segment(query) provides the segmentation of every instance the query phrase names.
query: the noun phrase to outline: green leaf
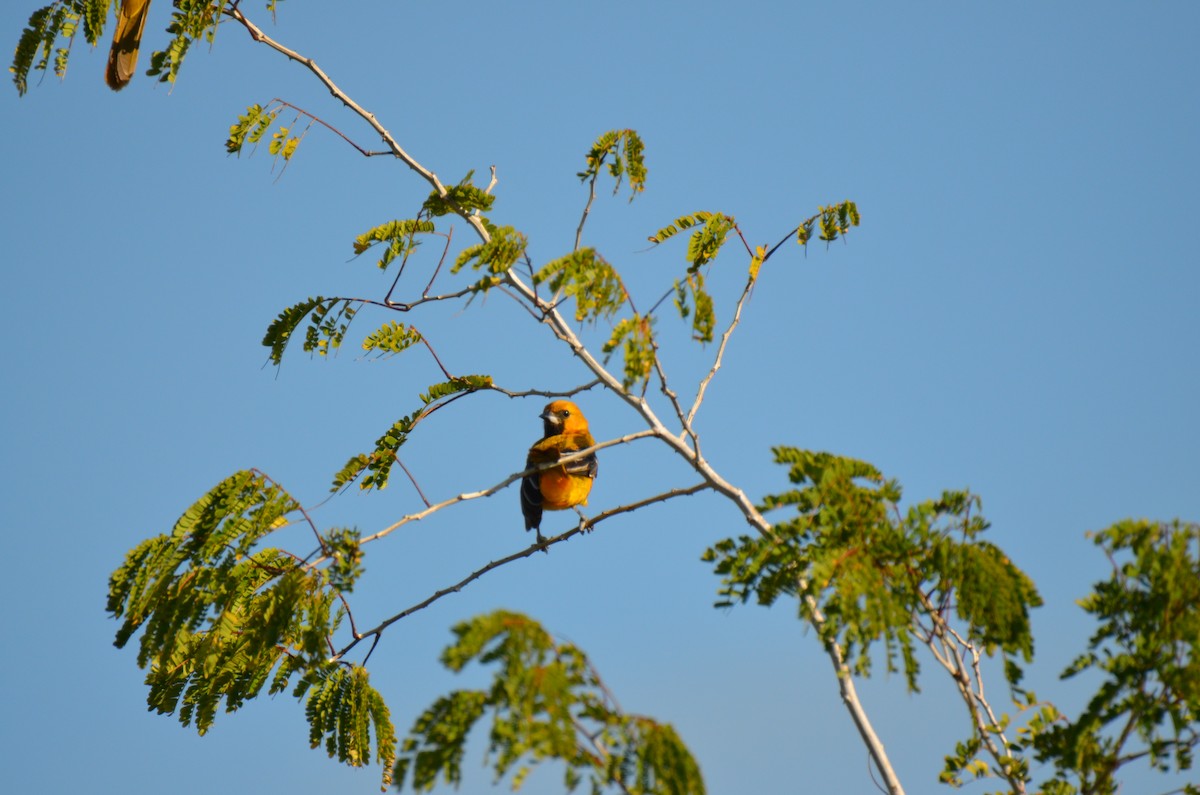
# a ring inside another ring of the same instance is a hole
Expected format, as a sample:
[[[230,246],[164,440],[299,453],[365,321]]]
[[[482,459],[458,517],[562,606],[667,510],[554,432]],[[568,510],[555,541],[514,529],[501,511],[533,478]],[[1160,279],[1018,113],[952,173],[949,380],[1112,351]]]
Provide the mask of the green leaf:
[[[383,790],[391,783],[395,757],[395,735],[388,710],[380,695],[369,683],[369,673],[360,666],[329,665],[313,669],[307,676],[305,715],[310,725],[310,744],[313,749],[324,745],[328,756],[354,767],[367,766],[371,760],[371,730],[375,735],[377,756],[383,767]]]
[[[1092,536],[1112,564],[1111,577],[1095,584],[1093,592],[1079,603],[1099,623],[1086,649],[1062,674],[1065,679],[1088,671],[1100,686],[1079,716],[1032,724],[1037,759],[1054,763],[1059,783],[1078,780],[1081,792],[1113,792],[1120,786],[1114,775],[1120,766],[1144,757],[1152,768],[1165,772],[1191,770],[1200,733],[1200,525],[1178,521],[1123,520]]]
[[[427,392],[419,396],[424,407],[398,420],[383,434],[376,441],[374,450],[370,454],[355,456],[335,475],[333,487],[335,491],[357,478],[362,472],[366,472],[359,485],[364,490],[385,488],[389,482],[391,469],[397,459],[398,451],[407,441],[409,435],[424,416],[431,411],[430,405],[447,397],[489,388],[492,383],[491,377],[484,375],[458,376],[430,386]]]
[[[679,795],[703,795],[704,787],[699,768],[673,727],[646,717],[622,714],[582,651],[573,645],[556,641],[540,624],[521,614],[497,611],[454,626],[455,641],[442,652],[442,663],[456,673],[474,662],[495,667],[492,685],[485,690],[457,690],[439,699],[417,719],[400,749],[394,779],[402,788],[408,780],[415,791],[431,790],[440,780],[457,787],[461,784],[465,743],[471,731],[487,714],[491,716],[487,755],[497,780],[511,774],[511,787],[521,786],[530,772],[545,761],[556,760],[564,764],[564,787],[570,792],[586,777],[594,792],[615,786],[628,793],[675,793]]]
[[[167,31],[173,37],[165,50],[153,52],[147,74],[159,77],[160,82],[174,83],[191,44],[199,38],[209,44],[213,43],[224,3],[219,0],[174,0],[174,10]]]
[[[525,255],[528,241],[523,234],[508,226],[493,227],[490,241],[470,246],[461,252],[452,268],[452,273],[456,273],[469,263],[476,270],[482,269],[494,276],[502,275]]]
[[[246,113],[238,116],[237,120],[231,127],[226,143],[226,151],[231,154],[240,154],[246,143],[254,145],[260,141],[278,116],[279,110],[268,110],[259,104],[255,104],[247,107]]]
[[[295,332],[307,317],[309,322],[305,330],[303,351],[325,356],[339,348],[357,311],[355,306],[358,302],[353,299],[329,298],[318,296],[301,302],[286,309],[269,325],[261,344],[271,349],[269,360],[279,366],[283,355]]]
[[[24,95],[28,89],[28,78],[31,71],[46,71],[50,69],[61,79],[65,77],[70,52],[81,24],[87,44],[94,46],[98,44],[103,33],[110,0],[57,0],[32,12],[16,46],[10,70],[18,95]]]
[[[696,272],[687,274],[683,283],[676,282],[676,305],[685,320],[691,313],[685,296],[690,293],[695,309],[692,319],[693,339],[705,343],[712,342],[716,322],[713,298],[704,288],[705,280],[703,274]],[[688,293],[683,293],[685,286]]]
[[[474,173],[472,169],[457,185],[447,188],[445,196],[440,195],[435,189],[422,205],[422,212],[433,218],[450,214],[458,214],[464,217],[474,212],[485,212],[490,210],[495,200],[494,196],[475,186],[472,182]]]
[[[589,321],[593,322],[602,317],[612,317],[628,300],[627,293],[615,269],[591,248],[581,248],[542,267],[533,277],[534,284],[548,283],[550,290],[557,295],[559,291],[575,300],[576,308],[575,317],[578,322]]]
[[[445,397],[466,392],[471,392],[491,388],[493,381],[491,377],[486,375],[469,375],[454,377],[447,381],[430,386],[427,392],[420,395],[422,403],[427,405]]]
[[[691,214],[679,217],[675,221],[648,238],[651,243],[659,244],[672,237],[679,232],[697,225],[702,225],[714,217],[714,214],[706,211],[699,211]]]
[[[402,257],[416,247],[415,235],[435,232],[435,226],[432,221],[408,219],[410,220],[393,220],[370,229],[357,237],[353,245],[355,256],[360,255],[378,243],[385,243],[386,247],[377,264],[381,270],[385,270],[392,261],[398,257]]]
[[[416,329],[399,322],[392,321],[385,324],[365,338],[362,343],[363,349],[367,351],[375,351],[379,354],[396,354],[417,343],[422,342],[422,337]]]
[[[623,351],[624,373],[623,383],[626,390],[630,390],[638,383],[647,383],[653,367],[656,354],[654,345],[652,329],[654,318],[636,315],[621,320],[615,325],[609,340],[602,347],[606,364],[618,347]]]
[[[690,264],[688,272],[693,273],[716,257],[720,249],[724,245],[728,232],[736,226],[733,217],[722,214],[716,214],[708,218],[702,227],[693,233],[689,242],[686,258]]]
[[[627,175],[629,180],[631,201],[644,190],[647,173],[644,158],[644,143],[638,134],[631,129],[609,131],[599,136],[587,154],[585,170],[576,175],[583,181],[597,178],[607,162],[607,171],[615,180],[613,195],[619,191],[623,180]]]
[[[797,488],[764,497],[759,509],[765,512],[791,508],[796,515],[773,524],[770,536],[726,539],[709,548],[704,556],[721,580],[718,605],[729,605],[754,599],[767,607],[783,597],[796,598],[800,617],[813,617],[812,598],[824,617],[819,626],[823,640],[839,643],[854,673],[868,675],[877,656],[890,672],[903,670],[909,689],[917,690],[919,667],[914,645],[926,642],[913,617],[929,616],[931,602],[940,622],[950,617],[942,606],[953,605],[962,626],[955,631],[981,646],[984,653],[1003,652],[1009,681],[1014,685],[1020,676],[1014,655],[1029,659],[1033,649],[1028,610],[1042,603],[1030,580],[995,546],[978,538],[988,525],[978,514],[979,499],[966,492],[949,492],[901,512],[901,488],[869,463],[828,453],[781,447],[773,448],[776,462],[788,466],[788,478]]]

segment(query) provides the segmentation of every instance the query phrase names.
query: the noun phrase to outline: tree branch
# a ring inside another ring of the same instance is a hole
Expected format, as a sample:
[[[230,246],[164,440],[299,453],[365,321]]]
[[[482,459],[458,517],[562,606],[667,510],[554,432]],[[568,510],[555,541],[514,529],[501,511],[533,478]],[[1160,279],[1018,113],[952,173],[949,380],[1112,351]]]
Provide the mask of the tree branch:
[[[674,489],[637,502],[611,509],[584,521],[564,533],[544,539],[516,552],[482,566],[454,584],[435,592],[427,598],[388,618],[375,627],[360,634],[333,656],[333,660],[339,660],[365,638],[379,635],[392,624],[427,607],[447,595],[461,591],[464,587],[495,569],[519,559],[528,557],[553,545],[560,543],[593,528],[596,524],[623,513],[633,511],[654,503],[692,494],[709,488],[708,484],[702,483],[685,488]]]

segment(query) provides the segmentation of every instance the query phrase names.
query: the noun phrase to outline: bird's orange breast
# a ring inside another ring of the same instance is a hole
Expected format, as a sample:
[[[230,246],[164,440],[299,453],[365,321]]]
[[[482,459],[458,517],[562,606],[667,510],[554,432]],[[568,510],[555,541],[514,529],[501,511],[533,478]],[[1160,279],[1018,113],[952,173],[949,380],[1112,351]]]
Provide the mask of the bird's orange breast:
[[[543,473],[540,478],[539,487],[543,499],[542,508],[546,510],[564,510],[579,505],[586,505],[593,482],[592,478],[567,474],[560,469],[553,469]]]

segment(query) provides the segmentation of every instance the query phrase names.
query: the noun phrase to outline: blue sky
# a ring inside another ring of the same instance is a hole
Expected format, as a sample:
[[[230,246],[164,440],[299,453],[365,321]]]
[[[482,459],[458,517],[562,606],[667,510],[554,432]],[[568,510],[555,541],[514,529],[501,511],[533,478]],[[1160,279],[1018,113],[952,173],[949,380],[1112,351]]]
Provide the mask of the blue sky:
[[[584,236],[622,272],[640,304],[651,304],[682,270],[682,241],[647,252],[645,237],[681,214],[703,209],[734,214],[753,243],[772,243],[821,205],[853,198],[864,220],[844,244],[784,250],[769,262],[699,418],[707,458],[753,497],[785,487],[768,449],[782,443],[864,458],[900,480],[912,501],[964,486],[981,495],[994,540],[1033,577],[1047,603],[1034,617],[1039,652],[1028,681],[1039,694],[1075,708],[1087,690],[1055,681],[1092,629],[1075,603],[1107,565],[1083,535],[1127,516],[1199,520],[1199,280],[1195,247],[1200,9],[1189,3],[811,5],[776,3],[657,5],[355,3],[338,12],[290,1],[270,33],[313,58],[445,182],[497,165],[495,220],[524,230],[540,263],[568,252],[586,196],[575,175],[599,132],[633,126],[647,142],[648,190],[633,203],[601,195]],[[190,55],[173,91],[141,75],[118,96],[102,85],[104,53],[78,45],[65,84],[49,78],[23,98],[3,92],[0,141],[8,206],[0,231],[11,338],[3,395],[3,503],[9,528],[4,709],[0,748],[15,791],[155,792],[374,791],[378,771],[353,772],[308,749],[301,707],[284,696],[221,718],[206,738],[147,711],[133,651],[112,649],[113,624],[103,613],[106,578],[130,546],[169,527],[188,505],[232,470],[256,465],[310,504],[323,499],[331,474],[413,407],[438,370],[419,350],[385,362],[359,360],[352,344],[334,361],[310,361],[297,349],[274,373],[258,340],[279,310],[313,294],[381,296],[387,285],[368,258],[350,262],[353,237],[381,221],[412,216],[428,189],[401,163],[360,157],[334,136],[313,130],[282,177],[266,155],[226,157],[223,138],[244,106],[282,96],[372,146],[370,130],[338,106],[303,69],[253,44],[232,25]],[[711,792],[873,792],[864,756],[819,646],[786,606],[712,610],[717,580],[697,558],[712,541],[746,531],[737,513],[712,495],[648,509],[493,574],[390,629],[370,666],[401,730],[441,692],[480,678],[449,676],[435,662],[454,622],[498,606],[526,612],[586,649],[626,709],[673,722],[698,757]],[[515,488],[411,527],[370,548],[356,609],[371,624],[525,544]],[[565,389],[589,376],[513,303],[495,294],[468,307],[432,307],[411,318],[455,373],[488,372],[509,389]],[[410,441],[404,458],[431,497],[488,487],[519,469],[543,402],[480,394],[434,416]],[[968,729],[954,696],[929,665],[919,697],[882,675],[862,686],[867,707],[910,793],[934,791],[942,757]],[[694,479],[669,455],[643,442],[605,452],[591,507],[599,511]],[[420,504],[398,481],[381,494],[346,494],[317,511],[318,522],[376,531]],[[668,374],[688,395],[714,353],[689,343],[684,325],[665,314],[658,325]],[[579,399],[600,438],[640,429],[629,408],[597,391]],[[726,322],[746,264],[730,250],[713,268],[719,323]],[[163,41],[170,3],[152,7],[141,68]],[[35,1],[0,7],[0,30],[14,43]],[[558,772],[545,770],[529,781],[529,792],[557,792]],[[469,759],[465,791],[485,790],[491,777]],[[1148,779],[1131,773],[1132,790],[1157,791]],[[389,317],[359,317],[360,334]],[[583,333],[598,348],[605,328]]]

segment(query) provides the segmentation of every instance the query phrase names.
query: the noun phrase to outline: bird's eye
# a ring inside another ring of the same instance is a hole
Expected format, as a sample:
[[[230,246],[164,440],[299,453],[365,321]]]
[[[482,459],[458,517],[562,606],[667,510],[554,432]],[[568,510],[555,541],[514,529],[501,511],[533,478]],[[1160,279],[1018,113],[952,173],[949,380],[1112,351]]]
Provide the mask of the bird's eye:
[[[564,418],[568,417],[571,413],[570,410],[564,409],[561,413]]]

